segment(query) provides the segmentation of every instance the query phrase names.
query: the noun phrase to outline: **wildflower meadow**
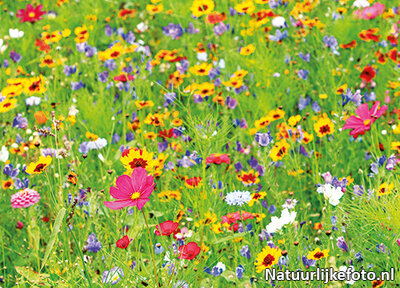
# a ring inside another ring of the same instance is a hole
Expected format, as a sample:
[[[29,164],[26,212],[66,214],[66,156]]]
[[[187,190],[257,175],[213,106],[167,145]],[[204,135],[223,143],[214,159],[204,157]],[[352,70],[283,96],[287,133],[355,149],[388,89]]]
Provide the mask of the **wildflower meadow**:
[[[2,0],[0,6],[0,287],[164,287],[168,288],[271,287],[400,287],[400,51],[399,47],[400,3],[396,0],[79,0]],[[308,279],[299,276],[300,271],[318,273],[322,268],[338,273],[364,272],[368,278]],[[268,278],[269,273],[286,273],[292,277]]]

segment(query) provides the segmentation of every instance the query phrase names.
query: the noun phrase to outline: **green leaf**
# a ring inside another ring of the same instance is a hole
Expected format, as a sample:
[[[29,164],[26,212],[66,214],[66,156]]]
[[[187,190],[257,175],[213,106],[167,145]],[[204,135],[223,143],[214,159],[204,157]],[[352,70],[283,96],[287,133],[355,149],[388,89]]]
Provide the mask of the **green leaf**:
[[[62,223],[62,221],[65,215],[66,210],[65,208],[61,208],[56,218],[52,233],[52,234],[47,247],[44,258],[42,262],[42,266],[41,269],[43,268],[47,261],[51,252],[57,237],[58,231],[60,230]]]

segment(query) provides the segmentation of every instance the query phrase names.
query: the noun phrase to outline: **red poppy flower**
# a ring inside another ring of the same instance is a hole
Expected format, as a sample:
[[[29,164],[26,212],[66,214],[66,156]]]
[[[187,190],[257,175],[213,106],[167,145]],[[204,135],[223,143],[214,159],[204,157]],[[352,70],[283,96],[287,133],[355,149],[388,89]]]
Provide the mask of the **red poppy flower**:
[[[201,249],[196,242],[189,242],[188,244],[180,246],[179,249],[179,259],[184,259],[191,260],[193,259],[200,253]]]
[[[357,45],[357,44],[356,40],[351,41],[350,43],[344,44],[340,44],[340,47],[344,49],[351,49],[356,47]]]
[[[173,137],[173,128],[172,128],[168,130],[167,129],[160,131],[159,130],[158,137],[165,139]]]
[[[46,54],[49,53],[50,49],[51,49],[50,46],[43,41],[39,39],[36,39],[35,44],[39,49],[41,51],[45,52]]]
[[[228,155],[226,154],[211,154],[210,156],[206,158],[206,163],[209,164],[213,163],[218,165],[223,163],[230,164],[230,159]]]
[[[125,82],[134,80],[134,76],[129,74],[125,75],[126,74],[122,74],[114,77],[114,81],[121,82]]]
[[[205,18],[205,22],[208,24],[216,24],[224,21],[228,18],[227,17],[225,13],[212,12],[214,13],[211,13]]]
[[[117,247],[122,249],[126,249],[129,245],[131,241],[127,235],[125,235],[125,236],[117,241],[116,244]]]
[[[360,78],[364,81],[368,83],[370,83],[375,76],[376,74],[375,70],[370,66],[366,66],[362,72],[360,76]]]
[[[30,4],[28,4],[25,10],[23,9],[18,10],[16,17],[19,18],[21,23],[27,22],[34,23],[37,21],[42,19],[42,15],[46,14],[46,11],[42,11],[43,5],[39,5],[35,7],[34,7]]]
[[[191,177],[193,178],[186,179],[185,184],[186,187],[191,188],[197,187],[201,182],[202,178],[200,177]]]
[[[168,236],[174,233],[177,229],[179,225],[179,223],[169,220],[167,221],[165,221],[156,226],[155,234],[158,236],[164,235],[162,236]]]

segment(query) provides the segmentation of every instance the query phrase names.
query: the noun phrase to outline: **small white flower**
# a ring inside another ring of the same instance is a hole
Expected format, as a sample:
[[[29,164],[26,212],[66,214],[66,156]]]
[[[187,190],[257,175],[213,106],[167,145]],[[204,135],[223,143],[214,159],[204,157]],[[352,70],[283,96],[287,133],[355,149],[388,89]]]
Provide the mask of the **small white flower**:
[[[4,146],[3,145],[0,151],[0,161],[5,162],[7,161],[9,157],[9,153],[8,149]]]
[[[275,17],[272,21],[273,28],[274,27],[280,28],[287,27],[286,21],[284,17],[280,16]]]
[[[41,98],[40,97],[32,96],[30,97],[25,99],[25,102],[27,106],[34,106],[34,105],[36,106],[40,104],[41,100]]]
[[[207,53],[205,52],[200,52],[202,53],[197,53],[197,59],[200,61],[207,61],[208,57],[207,58]]]
[[[20,38],[24,36],[24,33],[21,29],[21,31],[16,28],[17,29],[14,29],[10,28],[9,30],[9,34],[11,38]]]
[[[317,189],[317,192],[324,195],[325,199],[328,200],[331,205],[336,206],[339,204],[340,200],[344,194],[342,191],[343,190],[339,187],[336,188],[330,184],[324,184]]]
[[[362,8],[369,7],[370,5],[369,1],[365,0],[357,0],[353,2],[353,6],[358,8]]]
[[[281,217],[279,218],[275,216],[271,217],[271,221],[266,227],[267,232],[270,233],[274,233],[281,230],[283,226],[294,222],[297,215],[297,212],[293,211],[291,212],[290,213],[288,209],[284,209],[281,213]]]
[[[7,46],[8,45],[4,44],[4,40],[2,39],[0,39],[0,53],[3,54],[7,48]]]
[[[234,191],[229,193],[228,193],[225,198],[226,203],[231,206],[242,206],[243,204],[247,204],[251,199],[251,195],[249,191]]]

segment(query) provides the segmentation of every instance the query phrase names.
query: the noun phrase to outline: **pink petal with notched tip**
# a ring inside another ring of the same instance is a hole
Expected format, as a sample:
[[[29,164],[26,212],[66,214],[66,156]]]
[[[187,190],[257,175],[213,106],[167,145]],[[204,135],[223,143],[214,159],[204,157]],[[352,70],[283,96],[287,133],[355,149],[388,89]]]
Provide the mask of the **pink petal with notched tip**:
[[[360,105],[359,105],[355,111],[358,116],[363,120],[369,119],[370,117],[369,107],[367,103],[365,103]]]
[[[132,200],[122,200],[120,201],[116,201],[112,202],[104,201],[104,205],[109,208],[114,210],[118,210],[122,208],[130,206],[134,206]]]

